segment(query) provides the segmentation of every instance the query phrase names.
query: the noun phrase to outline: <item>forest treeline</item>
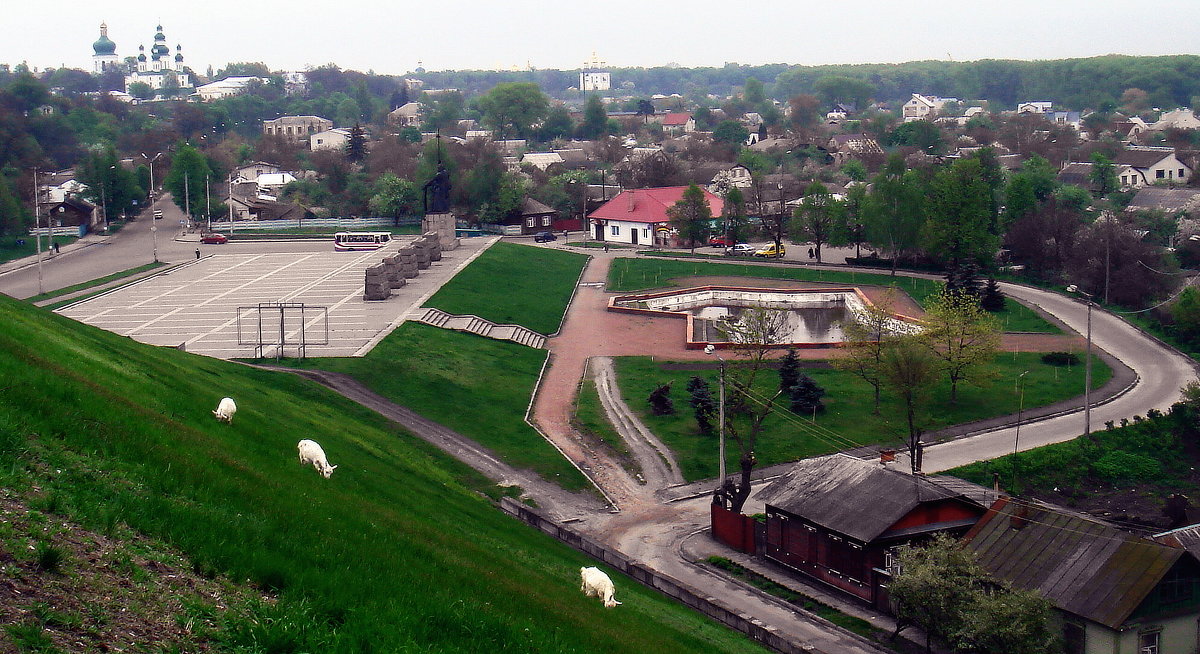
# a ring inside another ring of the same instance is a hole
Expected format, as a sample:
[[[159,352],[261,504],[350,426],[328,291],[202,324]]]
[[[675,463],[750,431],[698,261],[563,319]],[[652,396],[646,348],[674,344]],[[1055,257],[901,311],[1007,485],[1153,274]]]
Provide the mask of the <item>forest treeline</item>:
[[[869,86],[868,98],[885,102],[905,101],[914,93],[993,102],[992,110],[1004,110],[1024,101],[1048,101],[1072,109],[1099,109],[1116,102],[1128,87],[1146,90],[1153,105],[1164,108],[1199,105],[1191,99],[1200,95],[1200,55],[1143,56],[1110,55],[1098,57],[1039,61],[983,60],[965,62],[923,61],[894,64],[857,64],[812,66],[773,64],[751,66],[731,63],[721,67],[698,68],[664,67],[611,69],[613,88],[609,95],[679,94],[691,97],[713,94],[722,97],[742,86],[748,76],[766,83],[768,95],[782,101],[800,93],[828,94],[829,78],[848,78]],[[424,81],[427,88],[456,88],[469,95],[483,92],[504,81],[535,81],[547,94],[558,96],[579,83],[576,71],[537,70],[514,72],[494,71],[440,71],[409,74]]]

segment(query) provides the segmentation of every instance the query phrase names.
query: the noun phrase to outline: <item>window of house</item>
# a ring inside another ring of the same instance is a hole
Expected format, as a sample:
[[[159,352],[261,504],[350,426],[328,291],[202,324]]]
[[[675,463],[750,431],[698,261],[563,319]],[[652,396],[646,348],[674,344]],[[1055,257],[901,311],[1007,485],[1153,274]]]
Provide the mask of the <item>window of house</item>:
[[[648,229],[643,229],[643,238],[648,240],[650,237],[650,230]]]
[[[884,567],[890,575],[895,576],[899,574],[900,569],[898,548],[892,547],[884,551]]]
[[[1158,179],[1162,179],[1166,177],[1165,173],[1166,171],[1160,169],[1155,171],[1156,177]]]
[[[1086,627],[1081,623],[1070,620],[1066,620],[1063,624],[1063,650],[1064,654],[1085,654],[1086,650]]]
[[[1128,176],[1122,175],[1120,179],[1121,184],[1124,185],[1128,184],[1127,177]]]
[[[1153,632],[1143,633],[1138,635],[1138,654],[1160,654],[1160,640],[1161,632],[1155,631]]]
[[[1178,170],[1178,177],[1181,178],[1185,177],[1185,169],[1182,168]]]
[[[534,217],[530,217],[526,219],[526,226],[529,227],[534,227],[535,225],[535,219]]]
[[[612,225],[610,228],[610,235],[613,236],[619,236],[619,226],[617,225]]]
[[[543,226],[547,226],[551,225],[551,217],[547,216],[542,217],[542,224]]]

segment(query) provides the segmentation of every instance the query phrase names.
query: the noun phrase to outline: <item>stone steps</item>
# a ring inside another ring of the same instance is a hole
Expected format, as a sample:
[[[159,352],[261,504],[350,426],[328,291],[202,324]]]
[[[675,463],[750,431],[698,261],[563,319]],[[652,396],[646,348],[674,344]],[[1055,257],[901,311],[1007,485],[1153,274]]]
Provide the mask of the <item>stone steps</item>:
[[[545,348],[546,336],[519,325],[499,325],[474,315],[454,315],[435,308],[425,308],[417,320],[422,323],[441,328],[470,332],[482,336],[499,340],[508,340],[519,344],[538,349]]]

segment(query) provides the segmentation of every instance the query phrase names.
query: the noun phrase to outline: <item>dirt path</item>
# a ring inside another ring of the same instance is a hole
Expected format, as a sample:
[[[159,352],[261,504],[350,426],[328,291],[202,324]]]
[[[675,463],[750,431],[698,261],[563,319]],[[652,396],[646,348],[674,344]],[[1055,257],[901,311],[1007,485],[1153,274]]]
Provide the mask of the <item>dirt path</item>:
[[[286,369],[292,372],[315,381],[362,405],[371,409],[403,426],[414,434],[470,466],[499,484],[520,486],[526,495],[535,498],[542,510],[558,519],[574,519],[605,512],[605,506],[589,495],[571,493],[552,483],[546,481],[532,471],[516,469],[500,460],[496,455],[474,441],[459,433],[430,420],[375,393],[356,380],[344,374],[315,370]]]
[[[606,414],[631,451],[641,468],[645,484],[651,490],[656,491],[671,485],[685,483],[671,450],[639,420],[620,395],[617,383],[612,357],[593,357],[590,369],[595,380],[598,393]]]

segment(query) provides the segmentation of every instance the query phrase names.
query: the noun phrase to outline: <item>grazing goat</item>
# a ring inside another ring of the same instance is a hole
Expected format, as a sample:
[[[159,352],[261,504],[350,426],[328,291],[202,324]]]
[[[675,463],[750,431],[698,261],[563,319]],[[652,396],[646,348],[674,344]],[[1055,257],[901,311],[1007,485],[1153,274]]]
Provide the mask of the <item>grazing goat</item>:
[[[236,404],[232,398],[226,397],[219,402],[217,409],[213,411],[213,415],[220,421],[230,424],[237,410]]]
[[[611,608],[622,603],[614,599],[615,588],[611,580],[606,573],[595,567],[581,567],[580,571],[581,575],[581,590],[587,596],[593,596],[601,598],[605,607]]]
[[[314,441],[305,439],[298,442],[299,461],[303,465],[311,464],[324,478],[328,479],[337,465],[330,465],[327,460],[326,455],[320,445]]]

